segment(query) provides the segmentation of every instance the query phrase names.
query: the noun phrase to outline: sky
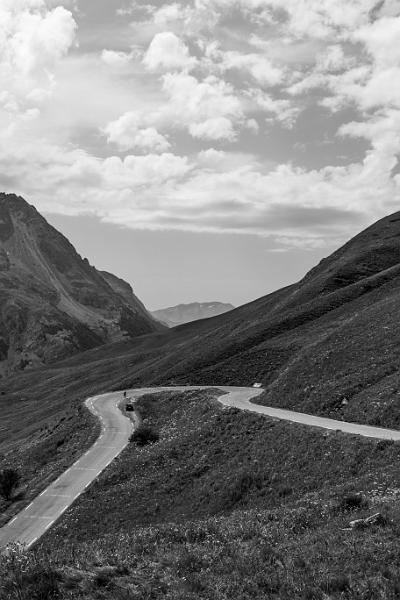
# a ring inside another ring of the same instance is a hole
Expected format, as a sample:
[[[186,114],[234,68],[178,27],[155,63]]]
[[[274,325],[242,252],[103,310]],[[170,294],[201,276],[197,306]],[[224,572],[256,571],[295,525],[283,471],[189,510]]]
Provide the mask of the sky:
[[[308,269],[364,227],[399,208],[400,171],[398,165],[400,134],[400,0],[153,0],[0,0],[0,190],[22,195],[66,235],[92,264],[126,278],[150,310],[189,301],[224,301],[239,305],[301,278]]]

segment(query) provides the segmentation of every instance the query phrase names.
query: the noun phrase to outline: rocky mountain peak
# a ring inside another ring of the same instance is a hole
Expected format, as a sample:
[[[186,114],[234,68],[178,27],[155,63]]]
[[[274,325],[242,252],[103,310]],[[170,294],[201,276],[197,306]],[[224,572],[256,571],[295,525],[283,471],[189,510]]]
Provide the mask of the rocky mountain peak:
[[[162,327],[150,316],[141,302],[132,294],[128,301],[85,259],[80,256],[70,242],[59,232],[47,223],[37,210],[19,196],[0,194],[0,344],[3,349],[3,358],[0,362],[0,374],[11,370],[39,365],[100,344],[152,332]]]

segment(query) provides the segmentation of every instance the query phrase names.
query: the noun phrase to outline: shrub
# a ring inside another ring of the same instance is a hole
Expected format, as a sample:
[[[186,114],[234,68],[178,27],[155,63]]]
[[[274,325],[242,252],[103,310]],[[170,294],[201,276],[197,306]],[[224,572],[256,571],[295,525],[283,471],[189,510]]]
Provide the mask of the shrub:
[[[368,504],[367,500],[366,500],[362,494],[350,494],[345,496],[340,500],[339,505],[339,509],[342,510],[347,511],[360,509],[367,508]]]
[[[100,570],[96,575],[94,580],[95,584],[99,587],[107,587],[111,584],[112,578],[112,573],[111,573],[107,570]]]
[[[28,554],[16,546],[10,548],[8,553],[0,557],[0,598],[6,600],[59,600],[62,596],[59,586],[61,578],[50,557],[44,556],[39,557],[32,553]]]
[[[140,425],[133,433],[130,437],[130,441],[141,447],[157,442],[159,439],[159,434],[155,429],[150,426],[146,425]]]
[[[323,582],[323,588],[325,592],[329,594],[336,593],[343,593],[349,590],[350,586],[350,581],[347,575],[342,574],[342,575],[331,576],[327,580]]]
[[[289,486],[281,485],[283,486],[279,486],[277,491],[278,495],[280,498],[284,498],[289,496],[293,494],[293,488]]]
[[[21,587],[24,592],[28,592],[27,587],[29,589],[29,593],[25,597],[34,600],[55,600],[61,597],[61,595],[58,584],[59,577],[57,573],[51,569],[46,570],[39,567],[33,571],[31,575],[26,575],[26,581],[22,583]]]
[[[6,500],[10,500],[18,486],[20,481],[20,475],[18,471],[12,468],[8,468],[0,472],[0,495]]]
[[[229,509],[244,500],[252,489],[261,489],[263,484],[263,478],[261,473],[257,471],[243,469],[236,474],[234,479],[227,485],[223,492],[221,500],[221,508],[225,509]]]

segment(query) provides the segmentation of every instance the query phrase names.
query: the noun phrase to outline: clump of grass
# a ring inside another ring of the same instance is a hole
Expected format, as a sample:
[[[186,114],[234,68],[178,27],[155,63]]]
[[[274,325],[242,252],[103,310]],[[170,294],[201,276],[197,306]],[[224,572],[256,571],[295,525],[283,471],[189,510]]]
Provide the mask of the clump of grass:
[[[114,573],[112,572],[108,569],[100,569],[97,573],[94,580],[95,584],[99,587],[107,587],[111,584]]]
[[[18,470],[10,468],[0,471],[0,495],[6,500],[11,500],[20,482],[21,476]]]
[[[363,509],[368,508],[368,500],[361,494],[352,493],[344,496],[339,500],[338,509],[344,511],[348,511],[359,510]]]
[[[159,433],[152,427],[148,425],[142,424],[136,429],[130,437],[130,441],[136,444],[137,446],[142,447],[151,444],[156,443],[159,439]]]
[[[236,475],[223,492],[221,498],[221,508],[227,509],[231,509],[245,498],[252,489],[256,489],[260,490],[262,488],[264,479],[261,472],[257,470],[253,470],[241,469]]]
[[[322,583],[322,587],[326,593],[330,594],[335,593],[343,593],[347,592],[350,588],[350,581],[348,576],[344,574],[340,575],[336,575],[329,577]]]
[[[0,600],[57,600],[63,597],[59,586],[60,578],[55,565],[49,555],[38,557],[33,553],[27,553],[14,546],[9,551],[7,555],[0,560]]]

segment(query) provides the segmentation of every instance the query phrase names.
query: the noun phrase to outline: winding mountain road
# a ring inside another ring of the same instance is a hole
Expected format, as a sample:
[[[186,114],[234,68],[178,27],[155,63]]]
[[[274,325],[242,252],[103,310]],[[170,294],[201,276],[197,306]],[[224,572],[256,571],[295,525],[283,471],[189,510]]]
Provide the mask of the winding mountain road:
[[[86,406],[100,419],[102,426],[101,435],[93,446],[76,462],[55,481],[40,494],[33,502],[0,530],[0,548],[16,543],[25,544],[27,548],[33,545],[54,523],[99,475],[108,465],[126,446],[133,429],[133,425],[130,419],[126,418],[117,407],[122,397],[122,393],[111,393],[87,399]]]
[[[132,421],[119,411],[119,405],[123,398],[122,392],[114,392],[90,398],[86,401],[86,406],[101,420],[102,426],[101,434],[97,441],[84,455],[45,490],[26,508],[0,530],[0,549],[14,543],[20,543],[29,548],[40,538],[100,474],[122,451],[128,443],[133,427]],[[217,399],[222,405],[248,411],[291,422],[373,438],[400,441],[400,431],[386,429],[334,420],[301,413],[258,405],[250,402],[262,393],[262,389],[226,386],[216,386],[225,393]],[[130,396],[136,399],[145,394],[166,391],[185,391],[199,389],[212,389],[212,386],[174,386],[175,387],[139,388],[129,391]]]

